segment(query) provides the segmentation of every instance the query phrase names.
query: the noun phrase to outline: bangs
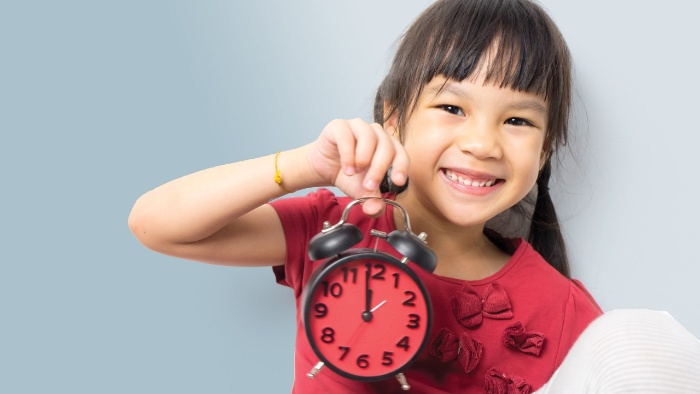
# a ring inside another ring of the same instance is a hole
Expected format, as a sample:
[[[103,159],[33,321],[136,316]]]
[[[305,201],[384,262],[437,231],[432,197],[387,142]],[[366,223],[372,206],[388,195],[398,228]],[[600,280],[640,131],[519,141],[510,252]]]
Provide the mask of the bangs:
[[[543,98],[549,106],[547,148],[565,144],[567,132],[567,122],[570,103],[570,55],[564,39],[554,23],[539,5],[527,0],[442,0],[434,3],[419,16],[414,23],[404,34],[389,72],[377,93],[374,111],[376,120],[382,123],[393,115],[397,115],[399,127],[403,127],[414,109],[425,85],[438,75],[460,82],[468,78],[484,77],[485,82],[504,88],[535,94]]]
[[[560,46],[551,39],[559,33],[550,31],[548,20],[542,20],[542,14],[518,2],[486,0],[473,2],[454,2],[455,7],[444,7],[415,27],[419,36],[428,37],[428,45],[416,48],[422,52],[413,58],[420,59],[414,66],[419,73],[419,86],[423,86],[438,75],[458,81],[472,77],[484,67],[485,81],[501,87],[536,94],[548,101],[553,93],[551,84],[555,81],[561,66]],[[433,18],[443,22],[436,24]]]

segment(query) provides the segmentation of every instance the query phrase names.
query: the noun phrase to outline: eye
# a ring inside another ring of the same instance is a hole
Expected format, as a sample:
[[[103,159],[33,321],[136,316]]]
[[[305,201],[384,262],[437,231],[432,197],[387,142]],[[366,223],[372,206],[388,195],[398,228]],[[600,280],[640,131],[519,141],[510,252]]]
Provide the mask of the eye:
[[[513,117],[514,118],[510,118],[505,121],[505,124],[517,126],[529,126],[531,127],[535,125],[531,122],[525,119],[521,118]]]
[[[461,108],[453,105],[440,105],[439,108],[451,114],[456,115],[463,116],[464,114]]]

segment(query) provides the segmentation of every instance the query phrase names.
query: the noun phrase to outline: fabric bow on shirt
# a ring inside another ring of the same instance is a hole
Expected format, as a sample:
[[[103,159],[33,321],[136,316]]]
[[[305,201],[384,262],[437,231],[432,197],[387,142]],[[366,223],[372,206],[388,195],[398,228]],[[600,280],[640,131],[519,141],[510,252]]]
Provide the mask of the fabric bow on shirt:
[[[468,328],[472,328],[480,325],[484,318],[503,320],[513,318],[510,302],[506,293],[499,283],[493,282],[486,290],[483,297],[470,285],[466,285],[452,298],[452,307],[457,320],[464,326]]]
[[[543,346],[545,339],[543,334],[539,332],[527,331],[521,322],[519,321],[505,329],[502,337],[505,345],[518,350],[524,353],[531,354],[535,356],[539,356]]]
[[[431,345],[430,354],[437,358],[443,362],[449,362],[456,359],[466,373],[472,372],[480,362],[483,351],[483,346],[479,341],[464,333],[457,335],[447,328],[442,328],[433,340]]]
[[[532,389],[528,382],[524,379],[518,376],[508,376],[493,368],[486,373],[484,384],[484,390],[489,394],[530,394]]]

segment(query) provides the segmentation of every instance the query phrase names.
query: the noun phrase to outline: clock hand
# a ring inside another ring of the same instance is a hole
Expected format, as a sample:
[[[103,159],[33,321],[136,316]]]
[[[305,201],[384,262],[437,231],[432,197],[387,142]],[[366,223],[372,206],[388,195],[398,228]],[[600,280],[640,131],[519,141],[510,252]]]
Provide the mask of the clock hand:
[[[357,337],[364,329],[367,325],[366,322],[368,322],[369,321],[365,320],[357,326],[350,338],[348,342],[348,346],[349,346],[354,343]],[[388,300],[384,300],[377,305],[369,311],[363,313],[363,321],[364,319],[364,313],[369,313],[371,319],[371,313],[375,311],[385,304]]]
[[[387,302],[387,300],[385,300],[383,301],[370,310],[370,312],[374,312]]]
[[[365,277],[365,309],[362,313],[362,317],[363,321],[367,322],[371,321],[372,317],[372,311],[370,310],[372,298],[372,291],[370,288],[371,264],[367,264],[366,267],[367,267]]]

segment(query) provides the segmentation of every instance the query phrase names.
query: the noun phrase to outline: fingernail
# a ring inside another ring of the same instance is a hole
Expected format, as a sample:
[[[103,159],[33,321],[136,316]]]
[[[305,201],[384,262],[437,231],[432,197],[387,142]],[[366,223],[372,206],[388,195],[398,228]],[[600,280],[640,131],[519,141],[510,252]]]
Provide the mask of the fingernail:
[[[355,174],[356,173],[355,168],[350,166],[346,166],[344,169],[344,173],[348,176],[351,176]]]
[[[370,190],[375,190],[377,187],[377,182],[371,179],[367,179],[366,181],[365,179],[364,185],[365,189]]]
[[[392,173],[392,178],[394,178],[394,183],[400,185],[406,184],[405,183],[406,179],[406,175],[404,173],[398,172],[393,174]]]

